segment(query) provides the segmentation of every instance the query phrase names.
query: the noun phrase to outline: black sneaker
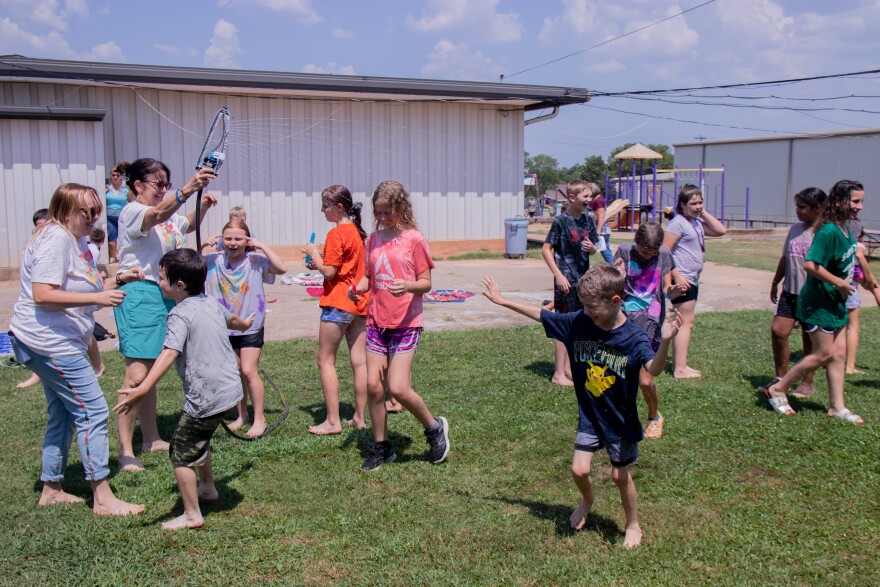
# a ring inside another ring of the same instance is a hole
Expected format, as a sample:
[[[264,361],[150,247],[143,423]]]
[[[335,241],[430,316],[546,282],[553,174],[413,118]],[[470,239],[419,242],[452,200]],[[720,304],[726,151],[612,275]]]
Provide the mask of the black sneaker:
[[[393,447],[390,443],[384,442],[382,443],[374,443],[369,456],[362,462],[362,470],[369,471],[375,470],[381,467],[383,463],[396,461],[397,456]]]
[[[448,425],[446,418],[442,417],[435,417],[435,427],[424,431],[429,447],[429,459],[432,464],[439,464],[446,460],[449,452]]]

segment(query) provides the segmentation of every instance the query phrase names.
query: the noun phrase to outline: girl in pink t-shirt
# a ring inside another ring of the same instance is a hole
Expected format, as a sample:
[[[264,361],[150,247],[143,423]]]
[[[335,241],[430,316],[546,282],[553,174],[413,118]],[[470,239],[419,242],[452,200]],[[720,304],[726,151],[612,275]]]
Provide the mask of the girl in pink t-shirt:
[[[412,365],[423,327],[422,296],[431,290],[431,270],[434,266],[426,238],[417,228],[409,196],[404,186],[395,180],[381,182],[374,192],[372,202],[376,228],[367,241],[366,274],[350,292],[350,298],[356,302],[366,292],[370,292],[367,314],[367,349],[368,405],[373,426],[374,446],[362,465],[365,470],[375,470],[385,462],[392,462],[398,457],[387,436],[387,412],[385,402],[385,390],[423,424],[429,448],[428,459],[437,465],[447,458],[449,448],[447,419],[432,415],[422,399],[412,388]]]

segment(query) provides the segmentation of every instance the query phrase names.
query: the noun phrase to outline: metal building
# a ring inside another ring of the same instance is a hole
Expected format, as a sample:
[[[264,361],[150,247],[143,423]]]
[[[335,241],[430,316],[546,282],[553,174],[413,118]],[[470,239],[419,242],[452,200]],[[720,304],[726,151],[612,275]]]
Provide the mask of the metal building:
[[[73,62],[0,56],[0,196],[7,213],[0,221],[0,269],[18,266],[20,252],[31,231],[31,213],[47,204],[57,184],[72,181],[94,186],[103,195],[104,179],[116,162],[144,157],[158,158],[170,167],[173,184],[180,186],[191,176],[210,124],[219,108],[227,105],[233,118],[226,164],[208,191],[220,197],[220,209],[210,212],[203,226],[206,234],[216,234],[228,218],[229,208],[243,205],[254,234],[272,246],[307,243],[311,232],[317,232],[319,243],[330,227],[320,210],[320,191],[335,182],[348,186],[364,207],[364,223],[368,231],[373,222],[368,200],[378,182],[397,179],[409,188],[419,226],[434,246],[469,240],[473,247],[503,243],[504,219],[523,213],[524,126],[530,111],[586,102],[590,98],[586,89],[526,85]]]
[[[744,227],[747,189],[749,194],[749,225],[754,226],[771,226],[796,222],[792,196],[803,188],[814,186],[828,191],[835,182],[841,179],[857,180],[864,184],[866,192],[865,206],[859,217],[867,229],[880,229],[880,145],[880,128],[800,135],[786,135],[728,140],[674,144],[676,168],[725,168],[725,179],[723,217],[734,227]],[[721,203],[715,204],[716,195],[711,191],[705,194],[710,211],[721,217]]]

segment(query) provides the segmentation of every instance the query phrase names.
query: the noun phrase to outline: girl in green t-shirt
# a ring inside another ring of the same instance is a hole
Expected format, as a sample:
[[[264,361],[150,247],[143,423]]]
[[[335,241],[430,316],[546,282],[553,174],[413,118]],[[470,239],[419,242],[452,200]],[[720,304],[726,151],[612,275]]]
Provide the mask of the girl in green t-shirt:
[[[795,415],[786,396],[788,389],[805,374],[821,367],[825,367],[829,394],[829,415],[857,424],[865,423],[861,417],[849,411],[844,404],[844,374],[846,350],[846,337],[843,331],[847,321],[846,299],[852,291],[852,278],[856,255],[856,240],[844,223],[851,217],[850,201],[852,192],[865,192],[861,183],[841,179],[830,191],[817,226],[813,242],[804,263],[807,279],[798,297],[796,316],[809,336],[814,350],[799,362],[781,379],[761,388],[773,409],[781,415]]]

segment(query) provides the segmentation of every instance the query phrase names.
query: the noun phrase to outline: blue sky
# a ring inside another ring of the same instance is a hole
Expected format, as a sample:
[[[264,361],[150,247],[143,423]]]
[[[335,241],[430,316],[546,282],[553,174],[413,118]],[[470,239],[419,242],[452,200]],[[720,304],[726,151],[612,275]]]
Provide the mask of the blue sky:
[[[524,73],[517,73],[700,5],[703,1],[631,0],[624,2],[589,0],[454,0],[321,2],[309,0],[155,0],[148,2],[93,0],[0,0],[0,54],[21,54],[29,57],[378,76],[497,81],[503,73],[509,82],[580,87],[609,92],[740,83],[813,76],[880,68],[880,0],[719,0],[628,37]],[[824,99],[818,102],[771,99],[698,98],[742,105],[825,108],[808,112],[685,104],[598,96],[587,106],[567,106],[556,119],[526,127],[526,151],[554,155],[563,165],[572,165],[593,154],[606,156],[613,147],[627,142],[664,143],[689,142],[700,136],[715,139],[880,127],[880,114],[842,110],[880,110],[880,73],[869,76],[746,90],[723,90],[714,95]],[[827,100],[852,95],[869,97]]]

